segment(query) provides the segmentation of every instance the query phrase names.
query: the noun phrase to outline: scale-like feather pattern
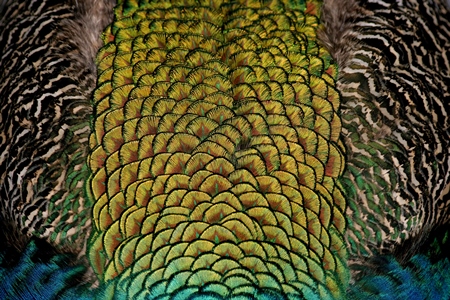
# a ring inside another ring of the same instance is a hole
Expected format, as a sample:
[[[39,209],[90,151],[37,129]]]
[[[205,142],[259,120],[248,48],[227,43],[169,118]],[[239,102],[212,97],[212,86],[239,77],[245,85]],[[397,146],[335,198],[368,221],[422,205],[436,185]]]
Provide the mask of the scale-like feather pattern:
[[[188,1],[120,1],[115,10],[115,20],[102,35],[105,45],[98,53],[98,87],[94,94],[93,132],[90,138],[91,151],[88,162],[92,172],[88,187],[95,204],[93,210],[94,227],[90,245],[90,261],[103,282],[114,279],[116,288],[127,292],[130,298],[141,297],[164,299],[177,295],[226,297],[237,296],[255,297],[272,293],[292,298],[325,299],[341,297],[348,279],[345,265],[346,251],[343,240],[345,202],[337,179],[343,172],[344,158],[340,141],[339,95],[334,85],[336,73],[328,53],[316,41],[320,3],[309,1]]]

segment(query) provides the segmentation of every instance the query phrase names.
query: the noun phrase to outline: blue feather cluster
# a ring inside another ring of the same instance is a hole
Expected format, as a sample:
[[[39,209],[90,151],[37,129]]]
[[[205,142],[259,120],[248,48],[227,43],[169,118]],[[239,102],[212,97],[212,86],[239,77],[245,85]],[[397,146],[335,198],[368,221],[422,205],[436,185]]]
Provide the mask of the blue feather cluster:
[[[78,280],[83,274],[86,269],[82,266],[67,266],[67,256],[59,254],[46,258],[42,258],[39,247],[35,241],[31,241],[25,250],[21,255],[18,261],[11,265],[10,258],[5,250],[0,251],[0,299],[26,300],[31,299],[92,299],[87,288],[81,285]]]
[[[433,264],[428,257],[422,254],[418,254],[411,258],[407,264],[403,267],[393,256],[384,257],[378,261],[377,270],[377,274],[368,274],[359,279],[356,283],[350,286],[349,295],[349,299],[384,299],[388,300],[401,299],[415,300],[434,299],[449,299],[450,295],[450,264],[449,259],[445,258]]]

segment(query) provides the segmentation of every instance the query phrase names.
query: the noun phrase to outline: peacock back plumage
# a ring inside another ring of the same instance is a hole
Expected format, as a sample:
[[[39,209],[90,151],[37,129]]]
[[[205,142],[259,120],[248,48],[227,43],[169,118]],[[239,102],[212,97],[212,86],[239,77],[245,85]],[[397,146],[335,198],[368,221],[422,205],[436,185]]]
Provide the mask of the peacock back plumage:
[[[115,20],[102,36],[105,43],[98,56],[98,87],[94,93],[94,119],[90,145],[92,151],[88,159],[92,174],[88,184],[95,203],[93,208],[94,230],[90,243],[90,260],[101,279],[106,281],[119,276],[119,285],[130,293],[128,297],[165,298],[180,294],[228,296],[254,296],[266,289],[295,297],[318,295],[323,299],[340,296],[346,277],[344,257],[346,252],[343,240],[345,202],[336,179],[343,171],[344,159],[339,139],[341,122],[338,116],[339,95],[334,86],[335,68],[328,53],[316,41],[319,4],[276,1],[220,2],[164,2],[152,1],[141,3],[123,1],[115,8]],[[146,285],[145,291],[132,287]]]
[[[449,65],[446,52],[450,38],[448,4],[437,0],[393,0],[149,1],[13,1],[0,1],[0,107],[0,219],[6,246],[0,248],[0,299],[309,299],[405,299],[442,299],[450,296],[448,249],[449,130],[447,112]]]

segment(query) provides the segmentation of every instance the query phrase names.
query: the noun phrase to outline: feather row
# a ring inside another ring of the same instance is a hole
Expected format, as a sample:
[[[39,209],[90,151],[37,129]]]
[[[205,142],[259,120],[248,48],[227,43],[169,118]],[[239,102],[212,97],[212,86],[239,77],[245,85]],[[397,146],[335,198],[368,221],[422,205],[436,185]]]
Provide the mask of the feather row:
[[[339,96],[334,86],[335,70],[329,55],[316,41],[318,3],[310,2],[296,4],[272,0],[263,5],[258,1],[226,2],[122,1],[115,10],[116,21],[103,34],[105,45],[98,53],[99,81],[94,96],[95,113],[90,144],[89,164],[92,174],[89,180],[90,195],[95,202],[93,211],[94,227],[90,245],[90,261],[103,282],[118,277],[120,287],[132,298],[139,296],[154,298],[186,293],[194,295],[203,291],[226,297],[258,293],[260,289],[280,293],[293,299],[298,297],[330,299],[343,294],[347,279],[345,263],[346,251],[343,240],[345,203],[337,178],[343,173],[344,159],[339,137],[341,122],[338,116]]]

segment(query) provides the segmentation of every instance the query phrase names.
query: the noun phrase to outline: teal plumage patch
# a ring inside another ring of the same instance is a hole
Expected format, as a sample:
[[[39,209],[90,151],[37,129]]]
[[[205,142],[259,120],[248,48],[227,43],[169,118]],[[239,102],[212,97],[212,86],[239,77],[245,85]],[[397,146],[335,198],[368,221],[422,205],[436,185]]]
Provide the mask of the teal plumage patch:
[[[85,271],[85,267],[81,266],[70,266],[66,263],[71,260],[67,255],[55,254],[51,246],[44,242],[39,242],[32,240],[26,248],[23,253],[17,255],[18,259],[14,262],[11,261],[11,253],[4,250],[0,250],[0,299],[6,299],[17,300],[21,299],[25,300],[34,299],[63,299],[67,300],[76,299],[92,299],[87,286],[82,286],[81,281]]]
[[[435,299],[448,299],[450,292],[450,262],[447,258],[439,261],[433,264],[427,256],[423,255],[417,255],[413,257],[403,266],[392,256],[378,258],[373,260],[374,269],[365,270],[356,283],[350,286],[348,298],[353,299],[400,300],[408,299],[412,300]]]

